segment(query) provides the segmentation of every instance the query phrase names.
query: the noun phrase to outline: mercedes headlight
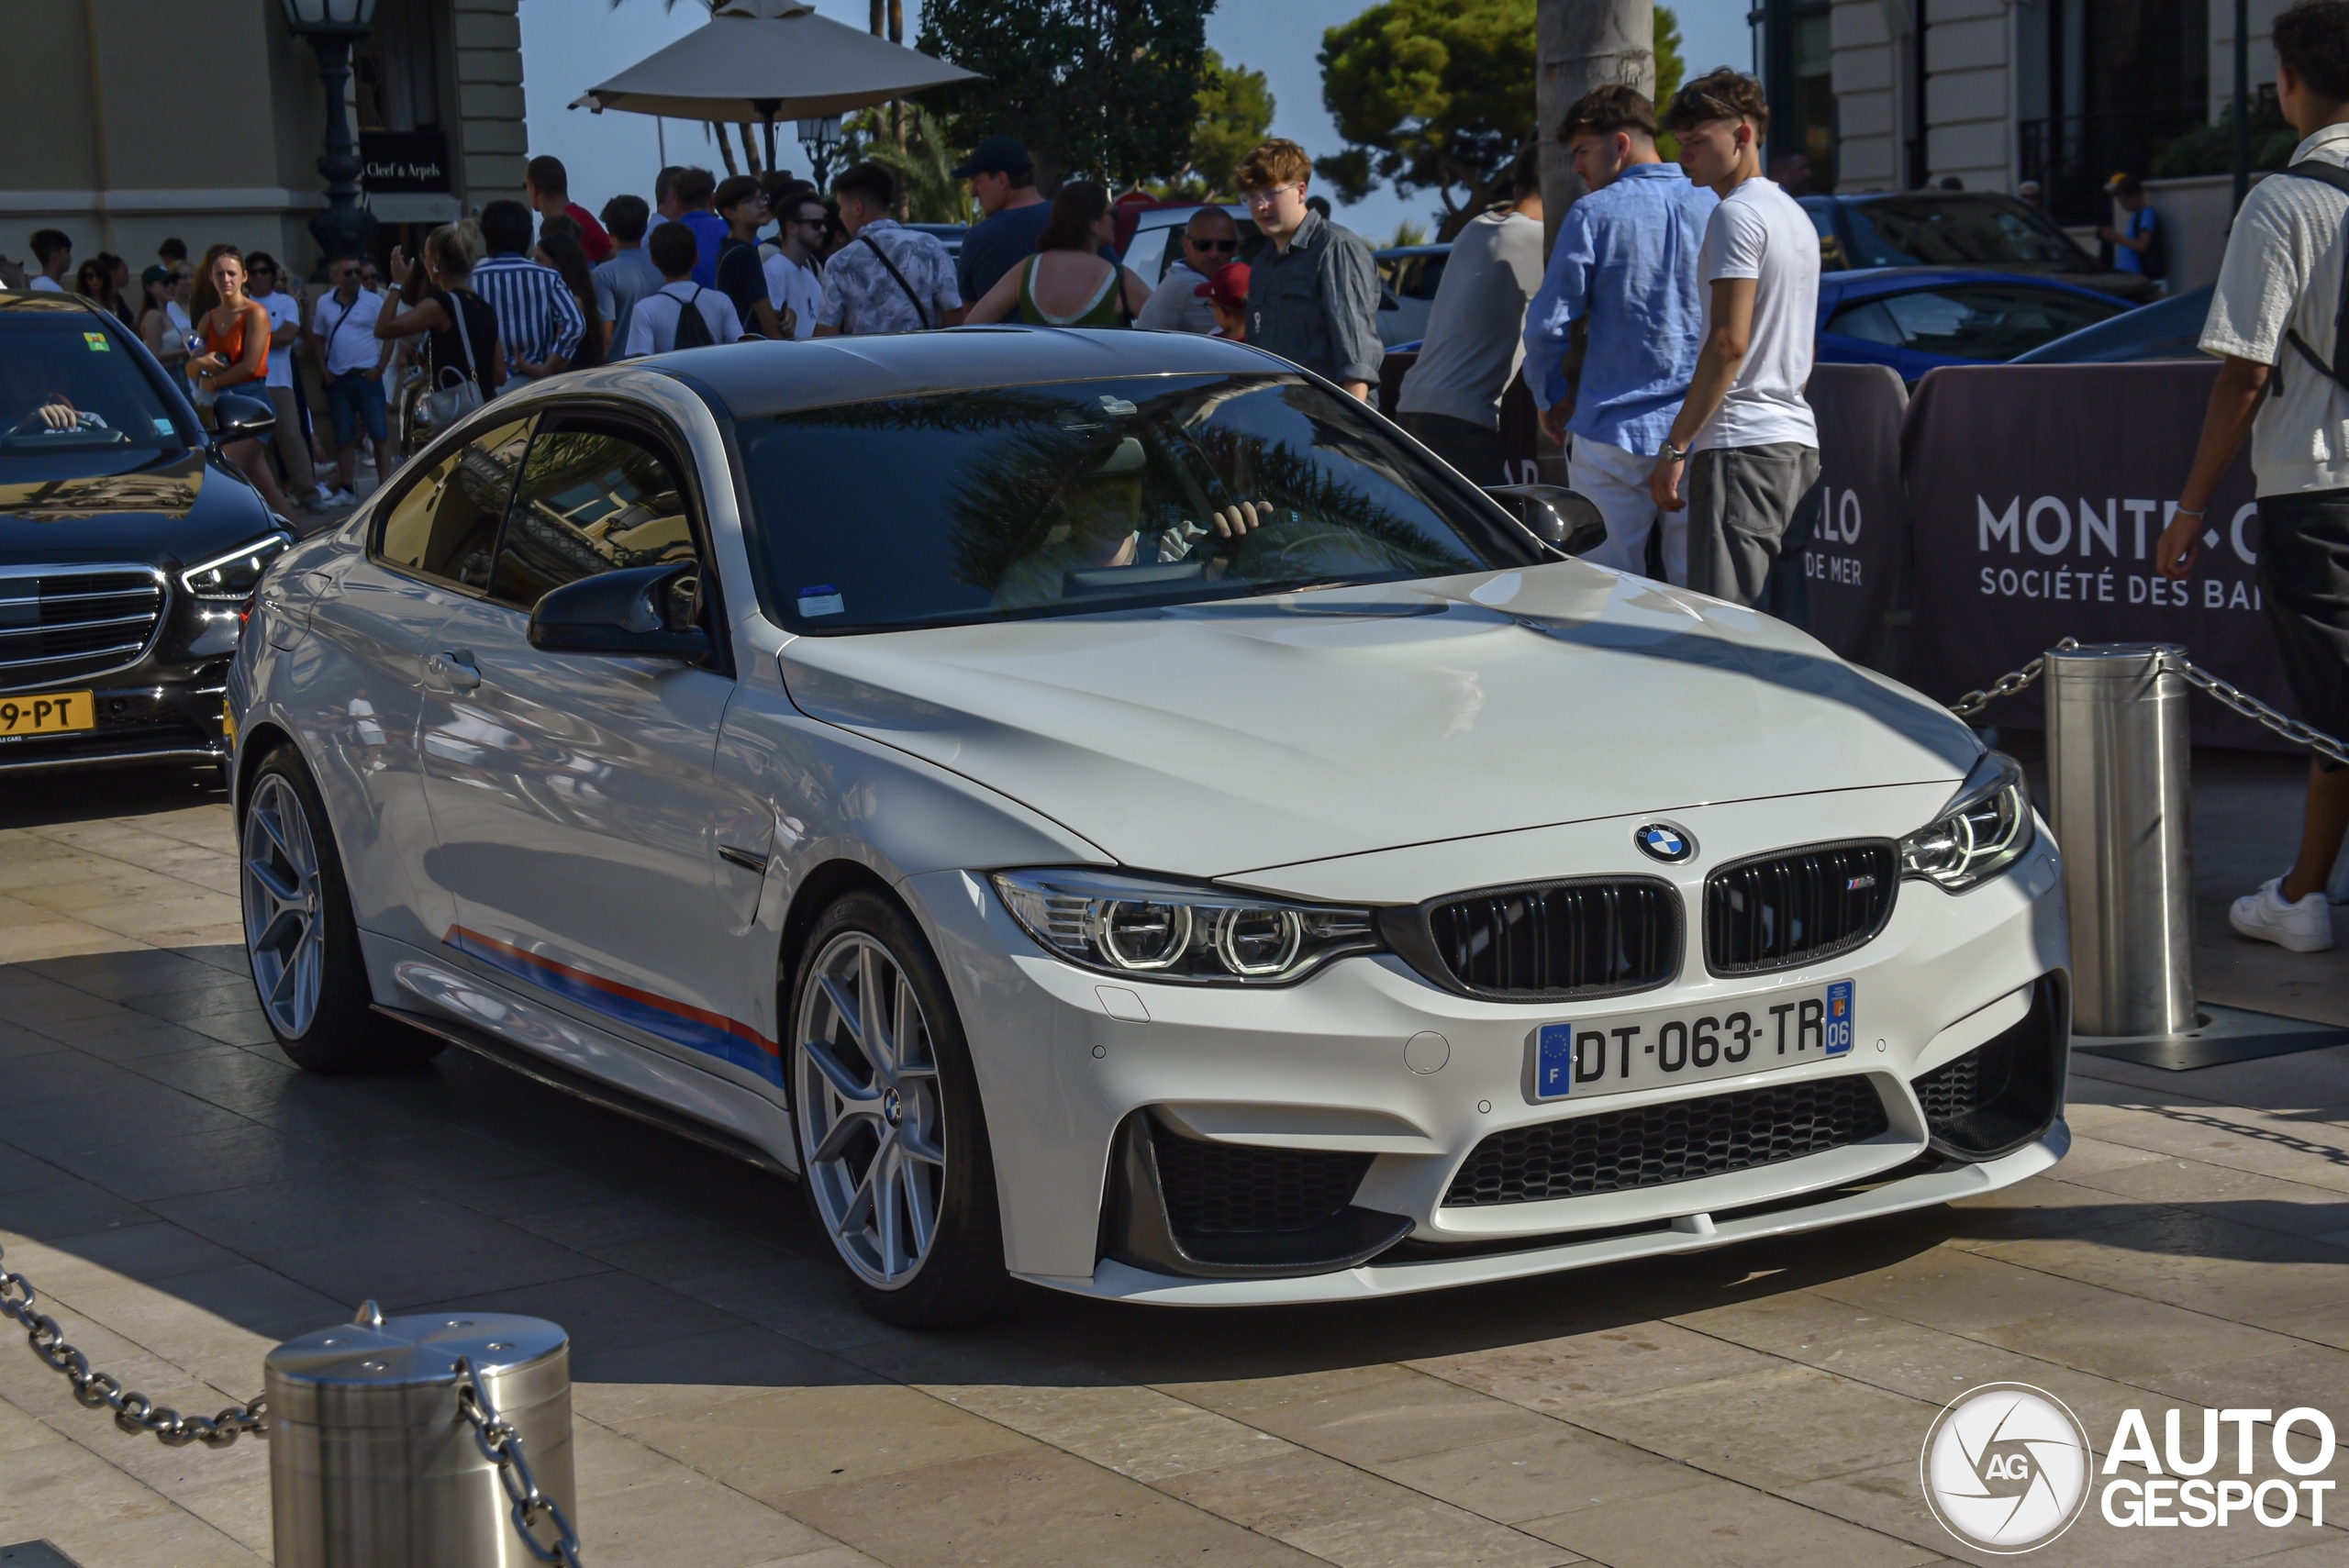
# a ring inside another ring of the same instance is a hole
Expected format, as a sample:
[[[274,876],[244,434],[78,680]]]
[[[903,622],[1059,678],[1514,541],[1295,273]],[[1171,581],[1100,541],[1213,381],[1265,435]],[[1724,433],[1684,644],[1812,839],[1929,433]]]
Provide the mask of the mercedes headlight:
[[[1927,879],[1951,892],[1964,891],[2007,869],[2031,848],[2034,836],[2033,815],[2022,772],[2011,757],[1987,750],[1976,761],[1954,798],[1936,819],[1904,838],[1898,847],[1902,875]]]
[[[1308,905],[1208,886],[1119,873],[1058,869],[996,873],[991,880],[1018,923],[1046,950],[1093,971],[1134,978],[1194,984],[1261,984],[1294,982],[1337,956],[1379,948],[1374,915],[1369,909]]]
[[[239,602],[252,596],[267,566],[293,542],[286,534],[273,532],[241,545],[236,550],[187,569],[180,577],[184,588],[197,598]]]

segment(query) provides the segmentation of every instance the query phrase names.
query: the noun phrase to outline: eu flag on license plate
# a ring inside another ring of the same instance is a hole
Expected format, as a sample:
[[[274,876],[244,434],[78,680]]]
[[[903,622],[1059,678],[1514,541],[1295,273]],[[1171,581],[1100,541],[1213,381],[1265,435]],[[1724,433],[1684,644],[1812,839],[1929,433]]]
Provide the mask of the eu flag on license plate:
[[[1848,980],[1831,984],[1827,991],[1824,1033],[1824,1052],[1830,1057],[1852,1051],[1854,1039],[1854,982]]]

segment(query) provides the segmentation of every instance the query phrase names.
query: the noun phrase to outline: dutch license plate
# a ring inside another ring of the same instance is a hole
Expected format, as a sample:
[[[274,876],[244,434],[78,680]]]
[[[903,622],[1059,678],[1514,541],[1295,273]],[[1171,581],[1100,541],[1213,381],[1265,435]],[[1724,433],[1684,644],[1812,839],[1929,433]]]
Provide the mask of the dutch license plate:
[[[81,691],[0,697],[0,740],[41,734],[86,730],[95,728],[95,705],[91,691]]]
[[[1852,1051],[1854,1040],[1854,984],[1848,979],[1816,988],[1762,995],[1722,1004],[1671,1008],[1547,1025],[1538,1030],[1534,1065],[1534,1097],[1542,1101],[1613,1094],[1744,1074],[1843,1056]]]

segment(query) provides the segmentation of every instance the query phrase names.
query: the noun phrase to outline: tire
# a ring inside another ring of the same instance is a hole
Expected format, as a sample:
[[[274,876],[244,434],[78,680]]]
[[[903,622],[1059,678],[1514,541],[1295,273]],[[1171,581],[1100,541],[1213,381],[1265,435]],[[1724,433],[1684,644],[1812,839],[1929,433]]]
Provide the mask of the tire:
[[[249,961],[263,1016],[287,1059],[305,1071],[332,1074],[412,1068],[440,1052],[445,1042],[375,1012],[344,875],[320,796],[306,765],[292,744],[281,744],[263,757],[239,807],[240,890]]]
[[[991,1150],[968,1048],[944,976],[925,940],[902,906],[880,893],[860,890],[845,894],[824,910],[808,940],[790,993],[789,1094],[805,1195],[868,1309],[901,1328],[940,1328],[984,1320],[1000,1313],[1010,1299]],[[890,997],[884,1029],[870,1032],[863,1020],[868,994]]]

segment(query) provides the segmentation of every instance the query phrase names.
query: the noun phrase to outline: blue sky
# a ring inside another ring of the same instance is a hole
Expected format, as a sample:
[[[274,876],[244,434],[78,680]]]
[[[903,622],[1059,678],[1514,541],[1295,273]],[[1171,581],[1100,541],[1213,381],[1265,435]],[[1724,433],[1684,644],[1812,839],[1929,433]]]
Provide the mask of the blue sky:
[[[647,196],[661,161],[661,130],[645,116],[565,109],[579,94],[700,25],[707,14],[699,0],[679,0],[672,10],[657,0],[519,0],[531,152],[561,156],[570,172],[573,196],[592,210],[622,190]],[[1296,139],[1317,155],[1338,151],[1341,143],[1320,101],[1319,69],[1315,60],[1323,31],[1365,10],[1367,0],[1222,0],[1208,23],[1208,41],[1224,58],[1265,72],[1278,107],[1274,132]],[[1693,72],[1725,62],[1748,69],[1752,58],[1743,0],[1677,0],[1686,58]],[[1385,189],[1360,204],[1340,209],[1340,222],[1382,240],[1406,217],[1426,224],[1439,206],[1431,194],[1405,200]],[[669,161],[722,165],[697,124],[664,122]],[[820,13],[862,28],[870,15],[866,0],[812,0]],[[907,0],[908,39],[918,32],[919,0]]]

